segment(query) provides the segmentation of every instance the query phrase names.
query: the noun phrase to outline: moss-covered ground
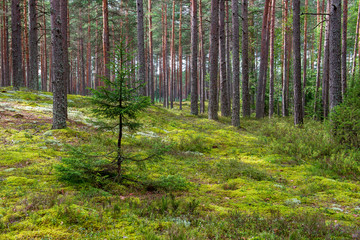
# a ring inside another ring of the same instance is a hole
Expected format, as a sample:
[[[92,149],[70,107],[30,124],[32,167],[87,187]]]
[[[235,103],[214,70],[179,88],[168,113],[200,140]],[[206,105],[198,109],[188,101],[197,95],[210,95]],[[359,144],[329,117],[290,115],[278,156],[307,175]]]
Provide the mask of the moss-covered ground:
[[[69,115],[68,128],[64,130],[51,130],[52,106],[52,97],[50,93],[15,92],[3,88],[0,97],[0,239],[223,239],[360,239],[360,195],[359,168],[340,146],[333,141],[323,124],[309,120],[301,129],[293,127],[292,120],[277,118],[270,120],[241,119],[241,129],[230,126],[230,119],[221,117],[219,121],[209,121],[205,115],[193,116],[189,114],[189,103],[184,102],[184,110],[180,111],[177,104],[172,111],[156,105],[148,108],[139,118],[143,126],[136,132],[126,132],[124,139],[124,148],[131,152],[141,154],[155,144],[165,144],[169,149],[160,160],[140,165],[132,163],[125,164],[126,171],[150,183],[145,187],[130,182],[123,185],[110,181],[105,185],[74,184],[60,181],[55,166],[69,155],[69,146],[82,146],[100,155],[112,151],[116,143],[116,133],[98,129],[91,114],[89,98],[69,95]]]

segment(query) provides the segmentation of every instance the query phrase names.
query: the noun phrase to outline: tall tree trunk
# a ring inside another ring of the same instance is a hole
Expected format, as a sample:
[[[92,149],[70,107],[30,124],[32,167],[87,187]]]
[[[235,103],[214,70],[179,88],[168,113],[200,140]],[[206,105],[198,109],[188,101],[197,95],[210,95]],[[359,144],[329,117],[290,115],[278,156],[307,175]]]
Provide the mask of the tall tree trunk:
[[[91,26],[90,15],[88,12],[88,24],[87,41],[87,46],[86,63],[86,83],[87,87],[92,87],[91,84]],[[87,94],[90,92],[88,91],[85,93]]]
[[[262,118],[264,117],[265,105],[265,90],[264,92],[266,81],[266,75],[268,50],[269,50],[268,45],[268,17],[270,2],[270,0],[266,0],[265,3],[263,16],[263,20],[261,38],[261,50],[260,65],[259,76],[257,92],[256,113],[256,118]]]
[[[102,1],[103,19],[103,56],[104,76],[108,79],[110,79],[110,71],[108,67],[109,61],[110,46],[109,35],[108,15],[108,0],[104,0]]]
[[[97,43],[98,37],[98,18],[97,20],[96,18],[95,40],[96,38],[95,47],[95,72],[96,76],[95,77],[95,89],[97,89],[100,85],[100,80],[99,75],[100,75],[99,58],[99,52],[100,50],[98,42]]]
[[[201,50],[200,48],[201,56],[201,67],[200,65],[201,78],[199,79],[201,87],[200,92],[200,113],[204,113],[205,111],[205,87],[206,67],[206,57],[204,43],[204,38],[203,19],[202,4],[202,0],[199,0],[199,9],[200,27],[199,31],[200,39],[200,44]]]
[[[209,60],[210,68],[210,89],[208,112],[208,119],[218,120],[218,90],[217,86],[218,70],[218,65],[219,43],[219,36],[218,38],[219,32],[219,0],[211,0],[211,17],[210,36],[211,34],[210,43],[210,62]]]
[[[248,19],[248,0],[243,0],[242,5],[242,26],[243,30],[242,39],[242,113],[244,117],[250,117],[251,112],[250,107],[249,81],[249,40]]]
[[[330,64],[329,60],[330,50],[329,46],[330,42],[329,40],[330,36],[330,29],[329,16],[326,17],[327,20],[325,33],[324,48],[324,58],[323,69],[322,90],[322,96],[323,116],[326,119],[329,113],[329,64]],[[330,12],[330,1],[328,1],[327,4],[327,12]]]
[[[64,50],[63,43],[62,28],[62,24],[67,24],[62,22],[61,14],[60,1],[56,0],[51,0],[51,12],[52,46],[52,65],[54,73],[53,81],[52,85],[53,89],[53,129],[60,129],[66,127],[66,115],[67,110],[65,94],[64,71],[64,56],[63,58]]]
[[[290,58],[289,53],[290,46],[289,45],[289,41],[288,41],[290,33],[288,32],[290,31],[288,25],[288,6],[289,2],[290,1],[286,0],[284,2],[284,22],[285,26],[284,28],[285,32],[284,37],[284,61],[282,85],[282,116],[287,116],[289,115],[288,106],[288,92],[289,88],[288,83],[289,63],[290,65],[289,58]]]
[[[191,0],[191,79],[191,114],[196,115],[198,115],[198,82],[197,69],[198,47],[198,29],[197,8],[197,0]]]
[[[10,60],[9,52],[9,46],[8,27],[8,18],[6,12],[7,14],[7,6],[6,1],[3,1],[3,47],[3,52],[2,50],[3,57],[3,78],[4,86],[9,86],[11,85],[10,76],[10,68],[9,64]]]
[[[341,69],[341,0],[332,0],[331,4],[330,13],[330,25],[329,48],[329,78],[330,86],[329,90],[330,104],[330,110],[331,110],[342,102],[342,98]]]
[[[20,1],[18,0],[12,0],[11,14],[12,18],[12,45],[13,79],[13,84],[14,90],[19,90],[22,85],[23,87],[23,76],[22,57],[22,53],[21,32],[21,24],[20,5]]]
[[[239,74],[240,70],[239,55],[239,19],[238,0],[232,0],[232,23],[233,27],[232,31],[233,35],[233,62],[232,60],[233,66],[233,95],[232,118],[232,125],[236,127],[240,127],[240,78]],[[247,0],[243,0],[243,12],[247,13]],[[247,14],[243,20],[247,19]]]
[[[29,63],[30,63],[28,79],[29,87],[31,89],[37,90],[39,89],[38,78],[38,47],[37,40],[38,42],[37,25],[37,14],[36,10],[37,4],[37,0],[29,0],[29,30],[30,28],[29,34],[29,38],[30,42],[29,46],[30,50],[29,59]]]
[[[226,15],[226,63],[227,67],[226,68],[228,79],[228,101],[230,104],[231,105],[232,98],[233,96],[232,77],[231,65],[230,54],[231,48],[230,44],[231,32],[230,24],[229,9],[229,1],[225,1]],[[205,68],[205,63],[204,66]]]
[[[63,57],[63,72],[64,92],[64,96],[65,100],[64,102],[66,110],[67,108],[67,97],[69,82],[69,77],[70,71],[69,67],[68,54],[68,0],[60,0],[60,8],[61,14],[60,12],[61,22],[61,33],[62,37]],[[66,117],[67,119],[67,111],[65,111]]]
[[[294,124],[297,125],[303,124],[302,98],[301,79],[301,52],[300,47],[301,49],[300,36],[300,0],[293,0],[293,69],[294,91]]]
[[[342,54],[341,65],[342,63],[341,72],[342,92],[342,96],[344,99],[347,87],[347,34],[348,8],[348,0],[343,0],[343,20],[342,31],[343,29],[342,36]]]
[[[220,55],[220,91],[221,97],[220,95],[221,107],[221,115],[227,117],[231,116],[231,112],[230,108],[231,108],[228,96],[229,96],[228,83],[228,78],[226,70],[226,45],[225,24],[225,0],[219,0],[219,33]]]
[[[30,60],[29,53],[29,32],[28,17],[30,18],[30,14],[28,15],[28,6],[30,9],[30,0],[24,0],[23,4],[24,12],[23,10],[24,22],[23,42],[24,49],[23,54],[24,52],[23,59],[23,78],[24,86],[28,87],[29,89],[30,85],[29,81],[30,73],[30,63],[29,58]]]
[[[321,18],[321,23],[320,23],[320,19],[318,24],[321,24],[320,26],[320,30],[319,43],[317,55],[317,69],[316,82],[316,86],[314,100],[314,110],[315,116],[313,117],[316,117],[318,101],[318,94],[320,86],[321,64],[322,49],[323,35],[323,21],[324,17],[322,15]],[[325,0],[322,1],[322,6],[321,10],[323,11],[325,6]],[[319,7],[317,13],[319,17],[320,15],[320,7]],[[322,64],[325,66],[325,63]]]
[[[146,95],[146,85],[145,87],[146,79],[146,74],[145,70],[146,66],[145,60],[144,39],[144,26],[143,5],[143,0],[136,0],[137,10],[137,30],[138,50],[139,71],[139,75],[138,78],[140,83],[145,85],[140,89],[140,94],[144,96]]]
[[[178,75],[179,83],[179,106],[180,110],[182,110],[182,106],[183,90],[182,71],[182,63],[183,59],[182,54],[182,1],[180,0],[180,10],[179,29],[179,45],[178,49],[179,61],[179,77]]]
[[[163,39],[163,76],[164,82],[163,86],[164,100],[164,107],[168,107],[169,105],[168,83],[168,74],[167,67],[168,69],[167,54],[167,7],[166,3],[164,4],[163,5]]]
[[[274,49],[275,41],[275,8],[276,0],[272,0],[271,16],[270,39],[270,68],[269,97],[269,115],[270,119],[273,116],[274,112],[274,89],[275,73],[274,54],[275,53]]]
[[[352,64],[351,75],[351,79],[353,80],[355,76],[356,61],[357,53],[358,40],[359,36],[360,24],[360,0],[359,1],[358,8],[358,12],[356,28],[355,39],[354,48],[354,52],[352,60],[353,60]]]
[[[304,118],[305,114],[305,106],[306,102],[305,101],[306,95],[306,91],[307,73],[307,33],[307,16],[305,13],[304,20],[304,47],[303,70],[303,87],[302,106],[302,115]],[[305,12],[308,12],[308,0],[305,0]]]
[[[154,69],[153,50],[153,41],[152,22],[152,1],[150,0],[148,0],[149,21],[149,64],[150,73],[149,76],[149,85],[151,102],[154,103],[155,96],[154,93]]]
[[[172,11],[172,19],[171,46],[170,48],[171,60],[170,85],[170,106],[171,110],[173,108],[174,96],[174,91],[175,73],[175,0],[173,0]]]

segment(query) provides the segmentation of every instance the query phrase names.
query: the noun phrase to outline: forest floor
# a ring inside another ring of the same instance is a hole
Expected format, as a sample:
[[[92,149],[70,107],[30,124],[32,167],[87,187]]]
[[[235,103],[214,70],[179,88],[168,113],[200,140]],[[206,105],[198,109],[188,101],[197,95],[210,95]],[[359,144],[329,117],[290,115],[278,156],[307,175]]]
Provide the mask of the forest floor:
[[[184,110],[179,111],[177,103],[172,111],[157,105],[148,108],[138,119],[144,125],[136,132],[126,132],[124,139],[124,148],[131,152],[143,155],[155,145],[165,145],[168,150],[160,160],[147,162],[141,165],[130,162],[124,164],[124,171],[147,183],[146,187],[132,182],[121,185],[111,181],[103,184],[100,178],[97,184],[76,184],[60,181],[56,166],[71,155],[70,146],[82,147],[97,155],[105,154],[116,146],[116,132],[99,130],[91,113],[89,98],[69,95],[69,115],[68,128],[63,130],[51,130],[52,107],[52,97],[50,93],[15,92],[8,89],[2,89],[0,98],[0,239],[200,239],[360,239],[360,184],[358,172],[360,168],[351,163],[345,166],[336,163],[336,159],[347,159],[345,155],[339,155],[340,147],[333,141],[324,124],[308,120],[302,128],[293,128],[292,119],[277,118],[270,120],[241,119],[241,129],[231,127],[231,119],[220,117],[219,121],[209,121],[206,115],[194,116],[189,114],[189,102],[184,102]]]

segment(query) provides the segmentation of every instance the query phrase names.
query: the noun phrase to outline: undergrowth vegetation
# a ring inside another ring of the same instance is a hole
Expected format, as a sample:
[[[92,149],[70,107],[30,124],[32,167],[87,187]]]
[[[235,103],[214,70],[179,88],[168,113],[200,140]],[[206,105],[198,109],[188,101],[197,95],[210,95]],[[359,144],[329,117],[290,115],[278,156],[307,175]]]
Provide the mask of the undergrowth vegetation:
[[[301,128],[294,127],[291,119],[281,118],[257,120],[243,118],[239,129],[231,127],[227,118],[222,118],[217,122],[207,120],[205,115],[195,117],[187,114],[189,105],[185,103],[183,112],[179,111],[177,104],[173,110],[164,109],[156,105],[148,108],[146,112],[140,114],[139,119],[143,126],[136,133],[125,129],[122,149],[135,159],[143,159],[160,149],[165,149],[158,158],[143,162],[129,161],[124,164],[125,179],[119,184],[109,169],[116,140],[116,131],[101,128],[89,109],[89,99],[85,97],[69,96],[71,103],[68,128],[63,130],[51,130],[51,95],[46,93],[14,92],[4,89],[0,96],[0,142],[0,233],[0,239],[225,239],[360,239],[360,182],[359,153],[356,146],[345,143],[333,135],[331,123],[325,124],[307,119]]]

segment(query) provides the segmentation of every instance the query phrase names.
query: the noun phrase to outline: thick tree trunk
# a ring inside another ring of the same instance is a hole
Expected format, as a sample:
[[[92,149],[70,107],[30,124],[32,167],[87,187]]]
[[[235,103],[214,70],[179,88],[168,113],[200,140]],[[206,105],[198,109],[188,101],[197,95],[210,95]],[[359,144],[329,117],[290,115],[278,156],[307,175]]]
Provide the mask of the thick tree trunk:
[[[341,0],[332,0],[330,10],[330,25],[329,48],[329,78],[330,86],[329,90],[330,106],[330,111],[342,102],[342,98],[341,69]]]
[[[342,35],[342,54],[341,65],[342,63],[341,72],[342,92],[342,96],[344,99],[346,91],[347,87],[347,34],[348,8],[348,0],[343,0],[343,16]]]
[[[191,114],[194,115],[198,115],[198,82],[197,69],[198,47],[198,29],[197,8],[197,0],[191,0],[191,79]]]
[[[62,28],[62,24],[66,24],[61,21],[60,1],[56,0],[51,0],[51,23],[52,35],[51,33],[52,41],[52,55],[53,79],[52,85],[53,89],[53,129],[60,129],[66,127],[66,115],[67,110],[65,94],[64,71],[64,52],[63,43]]]
[[[301,79],[301,54],[300,31],[300,0],[293,0],[293,70],[294,92],[294,124],[299,125],[303,124],[302,98]]]
[[[268,56],[268,33],[267,35],[268,29],[268,16],[269,10],[270,0],[266,0],[265,3],[263,16],[263,20],[261,38],[261,53],[260,62],[259,77],[257,91],[256,113],[256,118],[262,118],[264,117],[265,105],[265,90],[264,92],[266,81],[266,72],[268,60],[267,58]]]
[[[225,0],[219,0],[219,33],[220,55],[220,91],[221,97],[220,95],[221,107],[221,115],[227,117],[231,116],[231,108],[228,96],[229,95],[228,84],[228,78],[226,66],[226,45],[225,24]]]
[[[37,40],[38,42],[37,23],[37,11],[36,13],[37,0],[29,0],[29,30],[30,28],[29,35],[29,45],[30,51],[29,58],[30,68],[28,80],[30,89],[38,90],[39,89],[38,78],[38,47]]]
[[[217,85],[218,71],[218,66],[219,44],[219,17],[218,19],[219,13],[219,0],[211,0],[211,16],[210,37],[211,35],[210,42],[210,62],[209,60],[210,68],[210,86],[208,113],[208,119],[218,120],[218,89]]]
[[[250,117],[251,112],[250,107],[249,81],[249,40],[248,19],[248,2],[247,0],[243,0],[242,3],[242,26],[243,30],[242,39],[242,113],[244,117]]]
[[[145,70],[146,66],[145,60],[144,39],[144,22],[143,17],[144,19],[143,12],[143,0],[136,0],[137,10],[137,30],[138,50],[139,71],[139,74],[138,79],[140,83],[145,85],[140,89],[140,94],[144,96],[146,95],[146,85],[145,87],[146,79],[146,74]]]
[[[272,0],[271,9],[271,13],[270,42],[270,73],[269,92],[269,115],[270,119],[273,116],[274,112],[274,91],[275,71],[274,56],[275,50],[274,52],[275,38],[275,8],[276,0]]]
[[[67,110],[67,96],[69,84],[69,77],[70,73],[68,57],[68,0],[60,0],[61,22],[61,33],[62,37],[63,55],[63,67],[64,67],[63,71],[64,93],[65,99],[64,104],[66,105],[65,107]],[[66,119],[67,117],[67,111],[65,111],[66,115]]]
[[[233,39],[233,62],[232,60],[233,68],[233,96],[232,117],[232,125],[236,127],[240,126],[240,76],[239,49],[239,15],[238,2],[237,0],[233,0],[231,1],[232,5],[232,21],[233,29],[232,27]],[[247,0],[243,0],[243,7],[247,7]],[[243,8],[243,13],[246,12],[247,8],[245,8],[244,10]]]
[[[20,5],[20,1],[18,0],[12,0],[11,14],[12,18],[12,47],[13,79],[13,84],[14,90],[19,90],[22,85],[23,87],[23,76],[22,57],[22,53],[21,32],[21,24]]]

